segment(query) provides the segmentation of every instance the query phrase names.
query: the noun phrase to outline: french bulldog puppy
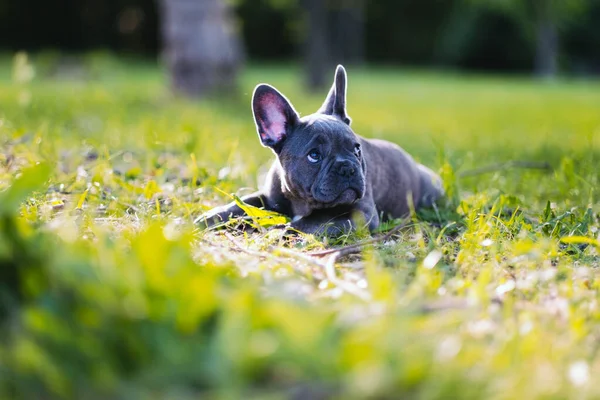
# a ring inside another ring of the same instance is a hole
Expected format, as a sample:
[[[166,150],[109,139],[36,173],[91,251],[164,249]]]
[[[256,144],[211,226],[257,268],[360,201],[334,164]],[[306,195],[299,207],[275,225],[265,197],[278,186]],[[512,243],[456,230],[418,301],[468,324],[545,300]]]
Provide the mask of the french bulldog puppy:
[[[314,114],[300,117],[288,99],[273,87],[267,84],[259,84],[253,92],[252,109],[259,137],[263,145],[271,149],[276,156],[262,190],[242,198],[245,203],[281,213],[291,218],[291,227],[302,232],[335,236],[355,229],[355,221],[363,221],[371,231],[378,227],[382,219],[406,217],[411,208],[429,207],[444,194],[440,178],[428,168],[415,162],[412,157],[397,145],[388,141],[364,138],[354,133],[350,126],[351,121],[346,112],[346,70],[340,65],[336,69],[334,82],[322,107]],[[225,206],[216,208],[199,217],[197,221],[209,226],[246,214],[235,202]]]

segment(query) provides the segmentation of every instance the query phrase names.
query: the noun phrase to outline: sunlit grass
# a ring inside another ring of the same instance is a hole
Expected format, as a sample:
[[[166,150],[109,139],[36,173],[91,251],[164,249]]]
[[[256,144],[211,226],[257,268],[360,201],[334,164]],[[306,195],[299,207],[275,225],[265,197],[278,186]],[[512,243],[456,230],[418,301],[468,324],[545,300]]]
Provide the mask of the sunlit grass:
[[[4,147],[0,155],[0,262],[2,269],[0,364],[0,392],[5,397],[172,398],[223,397],[238,398],[395,397],[434,398],[595,398],[600,392],[593,377],[600,373],[598,289],[598,161],[600,141],[600,82],[537,82],[522,78],[467,76],[457,74],[349,67],[348,108],[356,133],[395,141],[441,174],[452,198],[436,212],[422,212],[393,238],[331,264],[307,254],[327,246],[316,237],[287,238],[280,229],[248,233],[198,232],[192,222],[202,211],[230,200],[224,193],[244,194],[257,188],[272,156],[257,140],[249,105],[254,84],[267,81],[285,93],[303,115],[318,109],[325,93],[305,93],[300,70],[281,66],[250,66],[241,78],[239,91],[214,100],[186,101],[172,96],[158,67],[95,55],[66,73],[54,70],[51,56],[34,61],[37,74],[33,81],[13,82],[10,58],[0,62],[0,136]],[[548,163],[549,169],[498,168],[468,176],[463,174],[507,161]],[[341,245],[361,239],[356,234],[328,244]],[[43,166],[25,173],[17,185],[14,178],[39,161]]]

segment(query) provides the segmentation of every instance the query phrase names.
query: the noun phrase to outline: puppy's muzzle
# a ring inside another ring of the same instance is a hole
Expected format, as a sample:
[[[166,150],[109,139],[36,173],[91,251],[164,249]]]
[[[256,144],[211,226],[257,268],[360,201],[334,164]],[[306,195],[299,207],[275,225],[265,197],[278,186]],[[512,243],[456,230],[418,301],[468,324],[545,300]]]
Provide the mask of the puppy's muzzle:
[[[357,172],[358,167],[349,161],[344,161],[340,162],[337,162],[335,168],[337,174],[342,177],[349,178],[353,177]]]

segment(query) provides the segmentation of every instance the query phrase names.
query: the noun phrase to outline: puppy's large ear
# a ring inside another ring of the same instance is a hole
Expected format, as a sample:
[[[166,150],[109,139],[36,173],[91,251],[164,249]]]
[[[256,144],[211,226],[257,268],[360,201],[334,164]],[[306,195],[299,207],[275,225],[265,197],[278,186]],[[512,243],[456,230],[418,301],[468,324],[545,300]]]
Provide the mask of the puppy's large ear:
[[[347,124],[350,125],[351,120],[346,113],[346,87],[347,77],[345,69],[342,65],[338,65],[336,69],[334,81],[326,99],[322,106],[318,112],[324,114],[336,116],[338,117]]]
[[[253,113],[259,136],[263,145],[272,148],[277,152],[280,146],[294,125],[298,123],[299,117],[291,104],[283,95],[270,85],[264,84],[260,84],[255,89],[253,94],[252,105]]]

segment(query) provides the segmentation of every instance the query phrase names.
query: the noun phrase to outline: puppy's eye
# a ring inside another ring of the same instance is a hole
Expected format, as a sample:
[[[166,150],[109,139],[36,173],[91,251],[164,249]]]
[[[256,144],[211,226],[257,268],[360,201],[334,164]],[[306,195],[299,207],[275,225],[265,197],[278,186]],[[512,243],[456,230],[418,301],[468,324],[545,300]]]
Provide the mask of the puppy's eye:
[[[312,163],[316,163],[320,161],[321,160],[321,156],[320,152],[314,149],[312,150],[311,150],[307,156],[308,161]]]
[[[354,153],[356,157],[360,158],[361,156],[361,149],[360,144],[356,144],[355,146]]]

